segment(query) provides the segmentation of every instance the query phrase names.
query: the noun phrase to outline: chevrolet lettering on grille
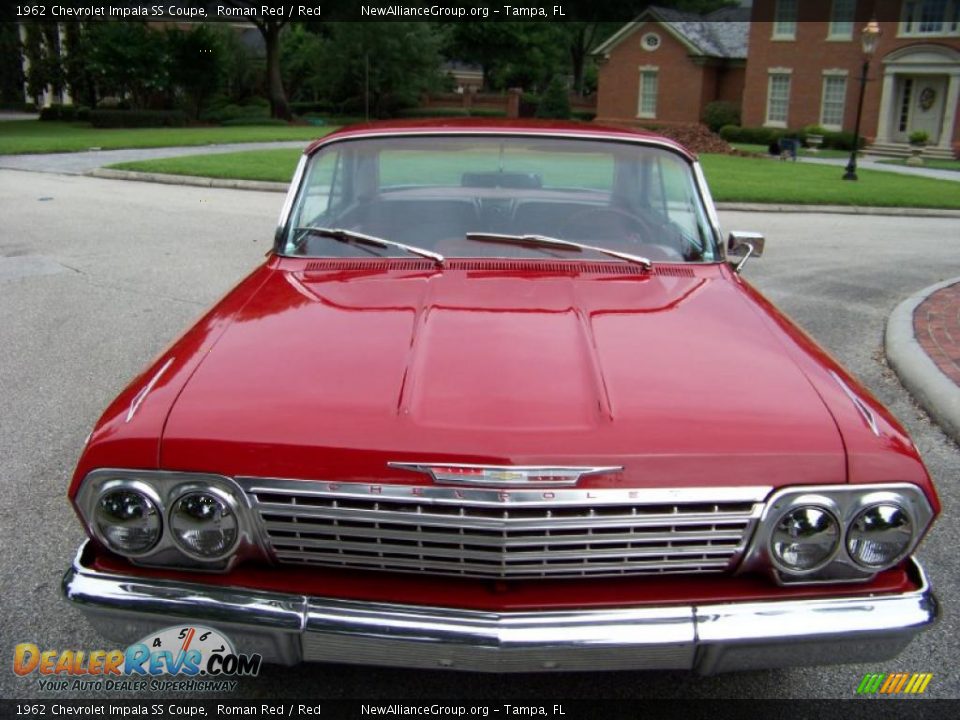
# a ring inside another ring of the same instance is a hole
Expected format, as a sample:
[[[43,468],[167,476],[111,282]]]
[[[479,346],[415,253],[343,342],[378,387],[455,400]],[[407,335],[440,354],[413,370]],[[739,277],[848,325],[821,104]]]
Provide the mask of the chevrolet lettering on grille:
[[[539,487],[548,486],[574,486],[582,476],[617,473],[623,470],[623,466],[589,467],[544,466],[491,466],[468,464],[443,464],[388,462],[389,467],[427,474],[438,484],[457,484],[500,487],[505,486]]]

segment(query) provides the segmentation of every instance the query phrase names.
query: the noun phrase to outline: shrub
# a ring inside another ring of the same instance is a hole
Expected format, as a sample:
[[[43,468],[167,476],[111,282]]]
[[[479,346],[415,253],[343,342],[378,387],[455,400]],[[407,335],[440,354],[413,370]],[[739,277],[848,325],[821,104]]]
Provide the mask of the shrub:
[[[186,125],[186,114],[181,110],[103,110],[97,109],[89,112],[90,121],[96,128],[131,128],[154,127],[182,127]]]
[[[908,138],[911,145],[925,145],[929,139],[929,133],[923,130],[919,130],[911,133]]]
[[[775,140],[778,140],[785,135],[785,131],[771,128],[760,128],[740,127],[732,125],[728,125],[721,128],[719,133],[722,138],[728,142],[733,143],[753,144],[760,145],[768,145]]]
[[[84,106],[77,106],[70,104],[55,104],[40,109],[40,121],[64,121],[71,122],[77,120],[87,121],[89,114],[89,109]]]
[[[318,114],[322,115],[332,113],[335,109],[334,103],[321,101],[319,102],[294,102],[290,103],[290,107],[293,113],[299,115]],[[267,106],[269,109],[269,102]]]
[[[715,101],[707,104],[704,110],[702,122],[709,127],[711,131],[717,132],[722,128],[726,126],[739,126],[741,121],[740,116],[740,109],[736,104],[723,101]]]
[[[823,147],[840,150],[849,151],[853,151],[854,133],[847,131],[842,131],[832,132],[828,131],[824,133],[824,140]],[[865,138],[861,136],[858,144],[860,150],[867,144]]]
[[[220,124],[225,127],[242,126],[273,126],[288,125],[287,121],[278,118],[260,117],[249,117],[245,118],[241,117],[222,121]]]
[[[535,117],[553,119],[569,119],[571,115],[571,108],[566,85],[561,78],[555,77],[548,86],[536,110]]]
[[[201,115],[201,120],[205,122],[218,123],[239,119],[262,118],[269,118],[269,109],[257,104],[240,105],[232,104],[228,104],[209,110]]]
[[[417,108],[409,108],[398,111],[397,117],[402,118],[433,118],[456,117],[505,117],[505,111],[491,108],[474,108],[468,109],[460,107],[419,107]]]
[[[590,122],[594,120],[597,114],[593,111],[578,110],[572,112],[572,118],[576,120],[586,122]]]

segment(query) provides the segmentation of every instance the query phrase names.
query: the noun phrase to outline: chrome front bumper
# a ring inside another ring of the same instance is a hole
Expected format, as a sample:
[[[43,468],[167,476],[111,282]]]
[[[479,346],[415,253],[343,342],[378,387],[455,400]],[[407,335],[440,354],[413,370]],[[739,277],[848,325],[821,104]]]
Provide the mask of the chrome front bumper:
[[[894,657],[922,630],[935,622],[938,605],[920,565],[911,559],[909,569],[919,588],[903,595],[866,595],[798,600],[634,608],[521,612],[488,612],[448,608],[350,601],[101,573],[84,565],[89,549],[84,544],[63,580],[64,595],[85,614],[104,637],[127,645],[166,625],[188,622],[216,627],[232,639],[239,652],[260,653],[265,661],[286,664],[313,661],[496,672],[686,669],[706,673],[790,666],[882,661]]]

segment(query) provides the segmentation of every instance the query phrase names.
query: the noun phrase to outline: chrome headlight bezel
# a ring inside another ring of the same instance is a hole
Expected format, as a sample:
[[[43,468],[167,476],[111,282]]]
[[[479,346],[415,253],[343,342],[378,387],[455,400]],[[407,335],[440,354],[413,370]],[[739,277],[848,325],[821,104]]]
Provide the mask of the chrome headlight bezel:
[[[126,481],[118,479],[105,482],[91,507],[89,517],[89,525],[94,536],[102,543],[113,552],[132,558],[147,556],[151,554],[162,540],[164,535],[164,515],[159,497],[152,487],[145,483],[137,481]],[[116,547],[114,543],[106,534],[101,527],[99,519],[99,512],[102,499],[113,492],[125,491],[143,496],[151,505],[156,512],[158,525],[156,540],[146,549],[137,551],[123,550]]]
[[[878,573],[895,566],[911,554],[922,539],[934,517],[932,508],[924,493],[918,486],[908,483],[857,485],[853,484],[787,487],[774,492],[768,499],[756,530],[738,572],[760,572],[770,574],[777,583],[787,585],[869,581]],[[828,561],[810,570],[800,571],[791,569],[778,562],[771,551],[772,536],[781,518],[796,508],[807,505],[819,507],[832,513],[840,525],[840,543]],[[855,560],[848,552],[848,533],[855,519],[864,511],[875,505],[896,505],[906,513],[912,525],[912,537],[906,548],[895,560],[876,567],[867,567]]]
[[[834,560],[844,541],[844,529],[837,516],[835,507],[826,507],[822,504],[812,504],[798,503],[778,515],[773,522],[773,526],[770,531],[770,540],[768,550],[771,561],[777,569],[791,574],[802,575],[809,575],[817,572]],[[776,545],[779,531],[784,520],[791,515],[804,510],[810,510],[819,511],[835,531],[831,547],[821,560],[807,568],[800,568],[792,566],[776,552]]]
[[[196,487],[181,487],[177,495],[172,499],[165,515],[168,531],[173,541],[184,554],[202,562],[215,562],[229,557],[234,551],[240,539],[240,515],[238,511],[236,499],[231,495],[213,487],[197,485]],[[204,555],[191,548],[180,536],[175,526],[174,514],[177,510],[180,503],[188,496],[199,494],[208,495],[212,497],[230,512],[236,524],[236,535],[223,551],[212,555]]]
[[[846,530],[844,538],[844,545],[847,553],[855,563],[868,570],[886,567],[901,561],[908,553],[913,542],[915,533],[914,520],[910,512],[896,503],[891,502],[871,503],[864,507],[854,516]],[[850,546],[855,541],[852,537],[854,532],[858,532],[856,528],[857,522],[868,513],[883,507],[892,508],[902,513],[906,517],[910,538],[899,552],[889,560],[882,563],[869,563],[862,559]]]
[[[138,565],[200,570],[211,572],[226,572],[239,562],[252,557],[263,558],[265,555],[257,539],[255,520],[244,490],[231,478],[215,474],[118,469],[98,469],[86,474],[75,499],[75,503],[89,534],[108,549]],[[170,512],[177,500],[186,494],[198,491],[212,493],[229,505],[237,520],[237,537],[230,549],[215,557],[207,558],[186,551],[175,539],[170,529]],[[156,506],[161,518],[161,531],[159,540],[149,550],[139,553],[120,552],[108,543],[97,527],[96,507],[105,493],[117,489],[130,489],[145,494]]]

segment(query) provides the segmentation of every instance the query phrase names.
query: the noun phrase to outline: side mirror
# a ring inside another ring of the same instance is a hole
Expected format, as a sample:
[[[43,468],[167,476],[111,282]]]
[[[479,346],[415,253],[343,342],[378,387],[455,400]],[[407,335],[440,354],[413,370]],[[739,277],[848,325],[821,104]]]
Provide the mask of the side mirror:
[[[763,255],[765,240],[764,236],[759,233],[740,231],[732,231],[729,236],[727,248],[729,253],[736,255],[742,255],[742,257],[735,266],[733,270],[739,274],[749,258],[753,256],[760,257]]]

